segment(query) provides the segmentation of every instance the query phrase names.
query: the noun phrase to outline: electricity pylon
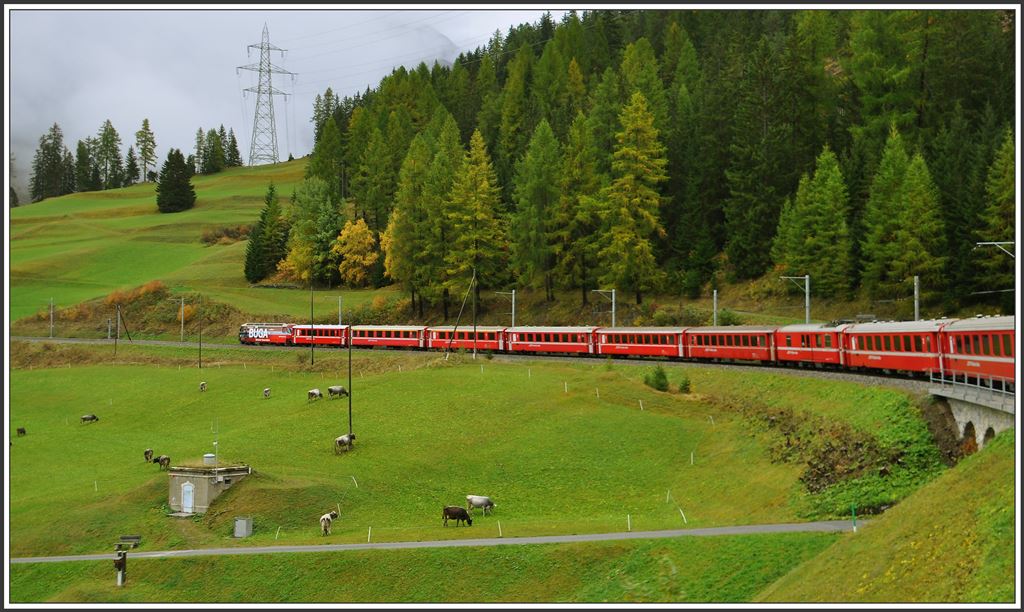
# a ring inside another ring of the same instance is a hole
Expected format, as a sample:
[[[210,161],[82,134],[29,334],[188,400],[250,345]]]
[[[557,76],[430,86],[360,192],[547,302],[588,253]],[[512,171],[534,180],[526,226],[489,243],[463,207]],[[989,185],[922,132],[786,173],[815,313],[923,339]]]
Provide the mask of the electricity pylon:
[[[295,74],[272,64],[269,56],[272,50],[281,52],[283,57],[284,50],[270,44],[268,27],[265,23],[262,34],[262,41],[259,45],[253,44],[248,46],[247,53],[254,47],[260,49],[260,60],[258,64],[236,67],[236,73],[240,69],[258,71],[259,81],[257,86],[247,88],[243,91],[251,91],[257,94],[250,151],[249,166],[255,165],[259,162],[277,163],[279,161],[273,100],[273,95],[289,95],[272,87],[271,78],[272,73],[289,74],[294,79]]]

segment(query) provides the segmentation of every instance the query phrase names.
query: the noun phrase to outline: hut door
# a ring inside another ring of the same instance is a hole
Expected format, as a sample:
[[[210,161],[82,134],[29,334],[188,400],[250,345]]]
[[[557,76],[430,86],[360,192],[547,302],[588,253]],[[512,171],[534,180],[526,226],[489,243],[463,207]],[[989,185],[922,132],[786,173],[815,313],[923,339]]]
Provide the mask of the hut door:
[[[182,483],[182,512],[189,513],[193,513],[194,501],[194,485],[190,482]]]

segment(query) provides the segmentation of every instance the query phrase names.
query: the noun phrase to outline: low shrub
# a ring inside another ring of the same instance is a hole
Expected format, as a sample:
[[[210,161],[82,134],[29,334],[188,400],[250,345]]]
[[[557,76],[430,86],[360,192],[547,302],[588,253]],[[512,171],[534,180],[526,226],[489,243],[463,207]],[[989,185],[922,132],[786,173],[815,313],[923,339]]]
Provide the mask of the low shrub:
[[[669,389],[669,385],[666,372],[663,367],[659,364],[644,377],[644,383],[653,388],[660,391],[666,391]]]
[[[690,379],[684,373],[678,385],[678,391],[681,393],[687,394],[691,392],[691,386]]]

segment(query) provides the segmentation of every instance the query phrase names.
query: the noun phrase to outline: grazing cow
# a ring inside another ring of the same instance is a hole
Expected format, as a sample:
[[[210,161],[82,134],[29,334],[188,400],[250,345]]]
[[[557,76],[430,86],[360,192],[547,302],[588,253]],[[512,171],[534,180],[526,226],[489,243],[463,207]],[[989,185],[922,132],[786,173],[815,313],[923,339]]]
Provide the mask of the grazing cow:
[[[81,417],[81,423],[96,422],[99,420],[97,416],[93,414],[87,414],[82,416]]]
[[[347,391],[344,386],[332,386],[328,387],[329,398],[336,395],[340,397],[345,397],[349,395]]]
[[[170,457],[166,455],[162,455],[158,457],[151,460],[154,463],[158,463],[161,469],[169,469]]]
[[[485,515],[493,511],[495,505],[489,497],[473,495],[466,495],[467,506],[467,510],[472,511],[472,508],[483,508],[484,513]]]
[[[320,523],[323,537],[330,534],[333,520],[338,517],[338,511],[332,511],[325,514],[320,517]]]
[[[314,399],[322,399],[322,394],[319,388],[315,388],[308,391],[307,396],[307,401],[310,401]]]
[[[148,448],[144,450],[144,458],[145,462],[151,462],[153,457],[153,450],[149,448]]]
[[[24,427],[20,427],[18,428],[17,429],[17,436],[25,436],[26,434],[26,430]]]
[[[205,392],[207,387],[207,383],[205,381],[201,381],[199,385],[199,389],[201,392]]]
[[[350,434],[346,434],[335,439],[335,454],[338,454],[340,450],[350,451],[353,445],[356,437],[354,433]]]
[[[448,520],[452,519],[456,521],[456,526],[458,526],[461,521],[465,521],[470,527],[472,524],[472,520],[466,508],[447,506],[443,508],[443,516],[444,526],[447,526]]]
[[[263,390],[263,394],[265,399],[269,399],[270,398],[271,390],[270,388],[266,388]]]

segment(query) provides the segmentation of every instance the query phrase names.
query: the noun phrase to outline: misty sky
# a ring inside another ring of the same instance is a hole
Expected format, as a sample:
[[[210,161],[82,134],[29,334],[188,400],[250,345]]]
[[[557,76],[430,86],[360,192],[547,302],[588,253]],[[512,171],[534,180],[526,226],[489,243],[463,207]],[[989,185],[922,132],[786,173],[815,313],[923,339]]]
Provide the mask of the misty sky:
[[[420,61],[453,60],[460,52],[484,45],[497,28],[506,33],[511,25],[539,20],[542,10],[471,10],[462,7],[403,10],[273,10],[267,7],[233,10],[205,10],[193,5],[175,10],[67,9],[11,8],[7,50],[9,144],[15,157],[14,184],[26,203],[30,165],[41,135],[55,122],[61,126],[66,146],[74,153],[77,141],[97,134],[102,123],[109,118],[122,139],[122,155],[135,141],[134,135],[146,117],[156,137],[158,165],[163,162],[170,147],[182,149],[186,156],[193,151],[196,129],[223,126],[234,129],[245,164],[248,160],[256,94],[242,91],[257,84],[258,73],[235,68],[259,62],[259,50],[246,48],[260,43],[264,23],[269,29],[270,43],[287,51],[271,53],[271,63],[297,74],[295,78],[273,74],[273,87],[293,95],[274,97],[279,157],[307,155],[312,147],[312,103],[329,86],[343,96],[377,86],[381,78],[401,64],[413,69]],[[556,23],[564,12],[551,11]]]

